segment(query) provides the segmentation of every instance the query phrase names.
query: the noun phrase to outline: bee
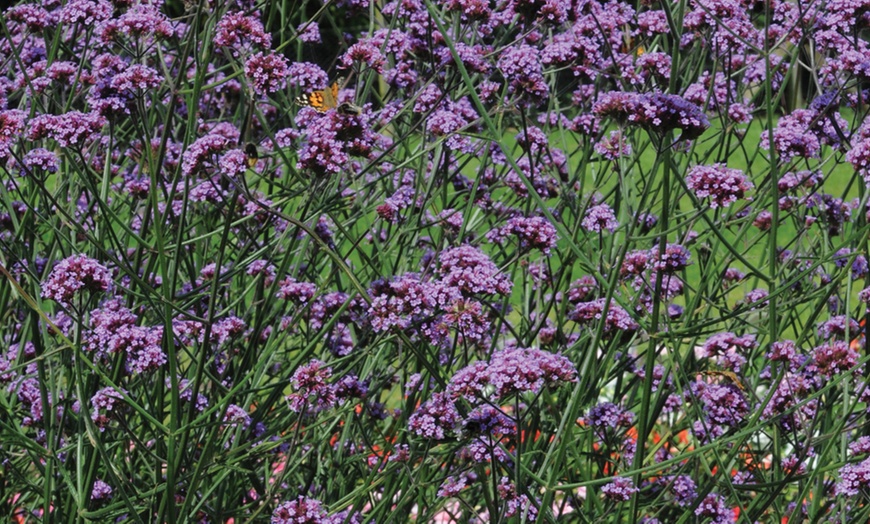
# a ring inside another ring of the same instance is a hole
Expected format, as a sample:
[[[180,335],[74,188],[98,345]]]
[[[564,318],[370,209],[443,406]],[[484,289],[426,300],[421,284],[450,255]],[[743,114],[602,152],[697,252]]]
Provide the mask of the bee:
[[[354,116],[362,114],[362,108],[353,104],[345,102],[339,105],[336,110],[341,114],[345,115]]]
[[[246,156],[246,161],[249,168],[253,168],[257,163],[259,159],[259,155],[257,146],[253,143],[250,142],[246,144],[244,151]]]

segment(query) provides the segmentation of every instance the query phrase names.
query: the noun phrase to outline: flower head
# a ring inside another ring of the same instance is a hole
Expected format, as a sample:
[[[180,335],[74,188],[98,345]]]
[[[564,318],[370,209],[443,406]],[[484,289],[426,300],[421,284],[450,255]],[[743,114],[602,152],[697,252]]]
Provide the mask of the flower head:
[[[721,164],[716,164],[712,166],[695,166],[690,170],[686,180],[688,188],[700,199],[709,198],[711,207],[727,207],[732,203],[744,198],[747,191],[751,190],[754,186],[740,170],[728,168]]]
[[[83,255],[74,255],[60,261],[54,268],[43,285],[41,296],[55,301],[67,307],[75,295],[82,291],[100,292],[108,290],[112,284],[112,277],[110,271],[98,262]]]

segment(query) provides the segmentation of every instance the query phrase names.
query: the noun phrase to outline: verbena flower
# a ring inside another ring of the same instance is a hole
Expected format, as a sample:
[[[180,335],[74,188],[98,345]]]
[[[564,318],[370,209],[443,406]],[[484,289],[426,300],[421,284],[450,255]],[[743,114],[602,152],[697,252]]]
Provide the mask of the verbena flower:
[[[182,173],[186,176],[191,176],[214,165],[214,161],[217,155],[226,150],[232,141],[221,135],[215,134],[208,134],[196,140],[187,148],[182,157]]]
[[[96,501],[107,500],[111,499],[113,493],[113,489],[105,482],[100,479],[96,479],[93,486],[90,497],[91,501]]]
[[[611,131],[607,137],[603,137],[600,141],[595,144],[594,151],[606,160],[615,160],[621,157],[626,157],[632,155],[632,147],[630,141],[627,140],[620,131]]]
[[[629,501],[633,495],[639,491],[635,486],[632,480],[626,477],[616,477],[613,481],[601,487],[602,492],[607,499],[620,502]]]
[[[841,340],[834,340],[814,348],[811,368],[826,378],[831,378],[836,375],[847,371],[856,365],[859,357],[857,351],[851,347],[848,342]]]
[[[162,85],[163,79],[155,69],[139,64],[133,64],[120,73],[112,77],[110,84],[111,88],[120,93],[139,93],[158,88]]]
[[[60,161],[55,154],[43,148],[34,148],[25,155],[22,160],[23,165],[26,169],[21,169],[21,174],[25,175],[33,171],[38,170],[48,173],[56,173],[60,167]]]
[[[696,483],[687,475],[679,475],[672,477],[664,477],[659,482],[665,485],[669,485],[669,492],[678,506],[685,507],[690,505],[694,502],[697,495],[696,489]]]
[[[590,409],[585,418],[586,423],[599,430],[615,429],[620,427],[627,428],[633,425],[635,417],[633,413],[629,412],[613,403],[606,402],[597,405]]]
[[[461,417],[450,395],[444,392],[433,394],[432,398],[421,405],[410,417],[408,421],[408,427],[411,432],[420,437],[436,440],[443,440],[452,434],[459,425]]]
[[[518,494],[515,485],[510,481],[508,477],[502,477],[499,482],[497,490],[499,498],[506,506],[504,516],[508,518],[513,517],[522,517],[530,521],[535,521],[537,517],[539,504],[533,504],[525,494]]]
[[[308,92],[314,90],[326,89],[328,85],[328,77],[325,71],[315,64],[308,62],[294,62],[288,67],[287,82],[289,86],[297,88],[303,92]]]
[[[687,248],[679,244],[667,244],[663,253],[657,248],[650,249],[650,263],[653,270],[665,273],[673,273],[681,271],[690,265],[690,253]]]
[[[348,522],[360,524],[362,519],[359,514],[350,515],[345,511],[329,516],[327,510],[321,502],[315,499],[300,495],[295,500],[291,500],[278,505],[271,515],[271,524],[341,524]]]
[[[601,318],[605,317],[604,330],[604,334],[608,336],[614,336],[618,333],[631,333],[635,331],[639,328],[639,324],[632,318],[630,314],[612,300],[608,305],[606,298],[602,298],[588,302],[582,302],[578,303],[573,311],[569,313],[568,318],[581,324],[590,325],[597,325]],[[605,306],[607,306],[607,311],[605,316]]]
[[[106,119],[97,113],[82,113],[75,110],[61,115],[40,115],[30,121],[27,137],[30,140],[37,140],[47,137],[55,140],[62,147],[77,147],[82,145],[85,140],[92,137],[101,130],[106,123]]]
[[[81,24],[85,26],[92,26],[96,23],[109,19],[112,15],[113,11],[113,7],[111,3],[105,0],[72,0],[64,4],[60,12],[60,20],[66,24]]]
[[[41,296],[55,301],[64,306],[69,306],[74,297],[84,291],[97,292],[108,291],[112,285],[112,277],[110,271],[98,262],[83,255],[73,255],[60,261],[53,269],[44,283]]]
[[[520,249],[526,251],[533,249],[539,249],[546,255],[550,255],[551,249],[555,247],[558,236],[555,227],[544,217],[520,217],[510,218],[506,224],[487,233],[486,238],[495,243],[502,244],[508,235],[518,237]]]
[[[870,487],[870,457],[861,462],[854,464],[847,464],[839,470],[840,479],[835,488],[835,494],[843,496],[856,496]]]
[[[168,39],[176,33],[176,25],[171,22],[164,14],[160,12],[159,7],[151,4],[135,4],[130,7],[122,14],[118,17],[117,22],[120,32],[125,35],[132,38],[142,38],[151,36],[161,39]]]
[[[708,384],[701,382],[693,382],[692,389],[694,396],[700,401],[709,420],[715,423],[730,426],[735,426],[742,422],[749,412],[749,406],[741,389],[736,385],[730,383],[722,384]]]
[[[538,393],[543,387],[554,387],[566,382],[574,382],[576,378],[576,370],[571,362],[563,356],[536,349],[526,349],[519,348],[500,351],[494,354],[488,363],[477,362],[458,371],[451,379],[447,391],[456,396],[462,396],[471,401],[476,402],[484,395],[498,400],[515,394]]]
[[[113,413],[123,405],[123,397],[122,393],[112,387],[107,387],[97,391],[91,398],[91,403],[92,409],[91,418],[97,427],[103,432],[111,420]]]
[[[449,476],[441,485],[437,493],[438,497],[448,498],[457,496],[471,484],[477,480],[477,475],[473,472],[467,472],[456,476]]]
[[[724,497],[716,493],[709,493],[695,510],[695,515],[704,518],[709,518],[713,524],[731,524],[733,521],[733,514],[727,505]]]
[[[619,227],[619,223],[612,208],[606,204],[599,204],[589,208],[586,213],[581,223],[585,230],[595,233],[601,233],[605,231],[612,233]]]
[[[154,371],[167,362],[167,357],[162,348],[162,342],[163,330],[162,326],[150,327],[143,327],[128,325],[119,326],[110,346],[110,352],[117,352],[123,348],[127,355],[127,365],[133,373],[143,373],[147,371]]]
[[[549,95],[549,88],[544,78],[542,66],[539,54],[536,48],[524,44],[504,49],[498,59],[497,66],[507,80],[510,92],[516,95],[521,104],[535,106],[543,102]]]
[[[332,369],[323,362],[314,358],[305,365],[299,367],[290,379],[293,392],[286,396],[291,410],[298,413],[304,411],[314,413],[333,407],[336,401],[336,397],[330,382],[332,375]]]
[[[446,286],[457,289],[465,295],[488,294],[500,294],[506,296],[510,294],[513,283],[507,274],[501,273],[499,269],[486,254],[477,248],[469,245],[464,245],[459,247],[448,249],[438,255],[439,263],[438,272],[442,283]]]
[[[285,87],[285,79],[288,74],[287,60],[282,56],[273,53],[269,54],[257,53],[249,58],[245,64],[245,73],[250,82],[255,93],[261,96],[265,96],[270,93],[273,93]]]
[[[754,186],[740,170],[728,168],[721,164],[716,164],[711,166],[695,166],[689,172],[686,179],[687,185],[699,199],[709,199],[711,208],[726,207],[740,199],[744,198],[747,191],[751,190]]]
[[[698,137],[709,128],[710,124],[708,119],[698,106],[679,96],[661,93],[641,94],[618,92],[610,92],[600,95],[592,110],[600,116],[613,118],[623,124],[639,126],[657,134],[662,134],[675,130],[681,130],[680,140],[691,140]]]
[[[265,30],[261,22],[256,17],[237,12],[235,13],[228,13],[219,21],[215,30],[214,43],[216,47],[228,47],[235,56],[239,56],[241,50],[246,50],[253,46],[268,50],[271,46],[271,36]]]
[[[312,20],[297,27],[298,37],[302,42],[311,43],[321,43],[321,36],[318,24]]]

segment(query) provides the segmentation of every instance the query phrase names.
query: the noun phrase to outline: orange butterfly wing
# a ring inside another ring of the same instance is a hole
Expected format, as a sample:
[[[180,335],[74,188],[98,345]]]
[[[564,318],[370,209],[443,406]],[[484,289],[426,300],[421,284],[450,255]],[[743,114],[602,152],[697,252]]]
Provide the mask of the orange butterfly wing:
[[[859,324],[861,328],[861,333],[857,337],[852,340],[850,344],[850,348],[854,350],[859,350],[864,344],[864,338],[863,333],[866,323],[866,317],[860,320]]]
[[[300,105],[310,107],[319,112],[325,112],[336,107],[339,89],[339,84],[337,80],[327,90],[318,90],[307,93],[297,98],[296,103]]]

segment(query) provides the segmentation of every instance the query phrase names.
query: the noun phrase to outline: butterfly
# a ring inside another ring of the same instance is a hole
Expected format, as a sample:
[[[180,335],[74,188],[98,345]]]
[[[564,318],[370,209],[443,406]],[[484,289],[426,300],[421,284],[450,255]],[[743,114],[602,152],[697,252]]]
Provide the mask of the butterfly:
[[[857,351],[861,349],[864,345],[864,331],[866,324],[866,317],[861,319],[859,323],[860,327],[860,332],[857,337],[852,340],[850,344],[850,348]]]
[[[298,105],[303,106],[310,107],[321,113],[325,112],[338,106],[338,101],[339,83],[341,79],[334,82],[329,88],[322,90],[317,90],[306,93],[296,98],[295,101]]]
[[[339,113],[347,115],[360,115],[363,109],[353,104],[347,102],[339,104],[338,99],[339,85],[343,83],[343,79],[339,77],[329,88],[322,90],[317,90],[301,95],[295,99],[296,104],[301,106],[310,107],[321,113],[324,113],[331,109],[336,109]]]
[[[745,391],[745,388],[738,377],[734,372],[728,371],[699,371],[698,373],[702,375],[716,377],[724,379],[729,382],[733,384],[742,391]]]

